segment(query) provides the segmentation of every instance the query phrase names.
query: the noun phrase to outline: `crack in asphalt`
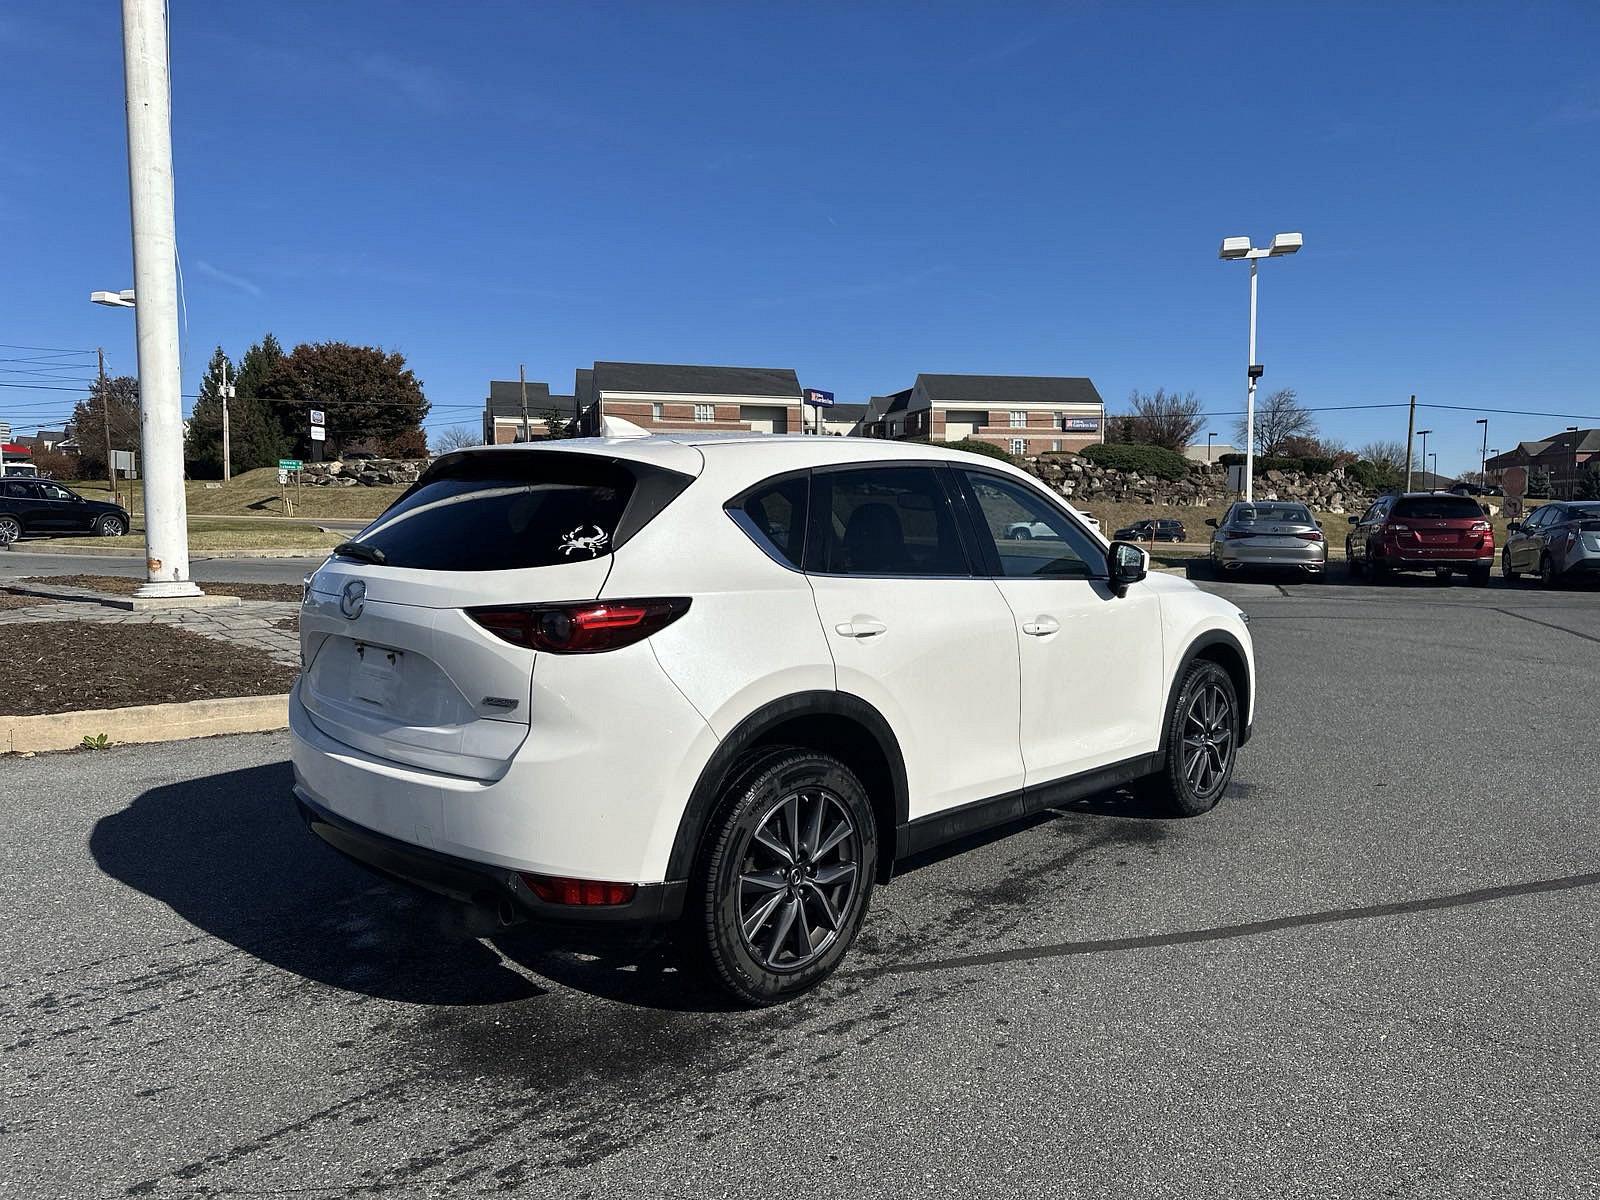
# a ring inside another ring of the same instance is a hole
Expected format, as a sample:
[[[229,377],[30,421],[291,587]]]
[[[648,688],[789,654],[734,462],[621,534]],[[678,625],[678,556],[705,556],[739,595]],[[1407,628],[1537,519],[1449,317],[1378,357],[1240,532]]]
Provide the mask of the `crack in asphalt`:
[[[1490,610],[1502,615],[1511,617],[1584,639],[1591,642],[1600,643],[1600,636],[1582,632],[1512,610],[1497,607]]]
[[[1014,962],[1024,962],[1088,954],[1111,953],[1254,936],[1277,931],[1452,908],[1528,895],[1558,892],[1600,884],[1600,872],[1596,872],[1479,889],[1459,893],[1343,909],[1328,910],[1210,928],[1131,937],[1077,941],[917,962],[888,963],[838,974],[845,977],[862,978],[951,970]]]

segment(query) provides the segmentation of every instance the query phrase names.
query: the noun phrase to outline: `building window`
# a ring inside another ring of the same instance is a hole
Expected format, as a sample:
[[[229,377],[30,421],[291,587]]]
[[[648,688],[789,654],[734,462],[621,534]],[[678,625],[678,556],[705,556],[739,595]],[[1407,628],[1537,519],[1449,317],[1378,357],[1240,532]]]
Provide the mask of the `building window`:
[[[715,418],[715,407],[711,404],[695,404],[693,412],[695,422],[713,422]]]
[[[1061,451],[1061,443],[1060,439],[1053,439],[1051,445],[1052,451]]]
[[[1012,438],[1010,441],[1010,453],[1015,456],[1020,456],[1025,454],[1027,449],[1027,443],[1025,438]]]
[[[1025,411],[1011,411],[1009,414],[1009,427],[1014,428],[1025,428],[1027,425],[1027,415]]]
[[[663,404],[659,402],[652,402],[651,407],[651,418],[658,421],[663,419]]]

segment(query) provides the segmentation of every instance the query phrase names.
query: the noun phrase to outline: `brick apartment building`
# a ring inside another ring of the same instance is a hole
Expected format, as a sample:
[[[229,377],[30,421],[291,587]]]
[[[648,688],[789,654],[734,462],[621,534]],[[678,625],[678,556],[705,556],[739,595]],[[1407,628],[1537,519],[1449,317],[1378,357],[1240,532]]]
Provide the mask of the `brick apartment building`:
[[[951,442],[969,438],[990,442],[1018,455],[1033,455],[1050,450],[1079,450],[1103,440],[1105,404],[1089,378],[1055,377],[919,374],[913,386],[900,392],[873,398],[858,430],[866,436]]]

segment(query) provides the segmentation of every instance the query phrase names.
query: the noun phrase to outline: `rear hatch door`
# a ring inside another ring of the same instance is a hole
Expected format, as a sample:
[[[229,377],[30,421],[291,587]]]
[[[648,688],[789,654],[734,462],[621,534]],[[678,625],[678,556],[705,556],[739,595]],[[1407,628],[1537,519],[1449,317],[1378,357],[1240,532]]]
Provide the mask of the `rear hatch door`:
[[[693,475],[623,458],[522,447],[462,453],[439,460],[396,504],[319,568],[309,581],[300,619],[303,663],[301,700],[314,724],[329,737],[366,753],[412,766],[478,779],[496,779],[528,736],[534,722],[532,684],[537,654],[501,639],[471,618],[470,608],[578,601],[598,598],[612,563],[612,553],[691,481]],[[699,454],[687,448],[684,465],[698,470]]]
[[[1413,541],[1423,551],[1443,557],[1468,553],[1476,554],[1483,541],[1482,535],[1489,527],[1481,505],[1473,498],[1447,493],[1433,495],[1404,497],[1397,501],[1388,519],[1391,525],[1402,525],[1408,528]]]

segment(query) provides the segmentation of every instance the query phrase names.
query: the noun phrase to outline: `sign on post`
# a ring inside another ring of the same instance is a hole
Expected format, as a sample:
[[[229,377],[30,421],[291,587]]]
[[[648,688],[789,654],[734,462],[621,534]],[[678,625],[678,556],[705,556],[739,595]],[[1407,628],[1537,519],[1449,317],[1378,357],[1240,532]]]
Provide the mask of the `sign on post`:
[[[803,403],[820,408],[833,407],[835,403],[834,393],[815,389],[804,389],[803,394]]]
[[[321,427],[325,425],[325,411],[313,409],[310,412],[310,424],[314,427]]]
[[[311,441],[319,443],[325,441],[326,435],[326,431],[325,427],[318,425],[313,425],[309,431]]]
[[[278,469],[282,472],[299,472],[302,468],[302,461],[297,459],[280,459],[278,462]]]

